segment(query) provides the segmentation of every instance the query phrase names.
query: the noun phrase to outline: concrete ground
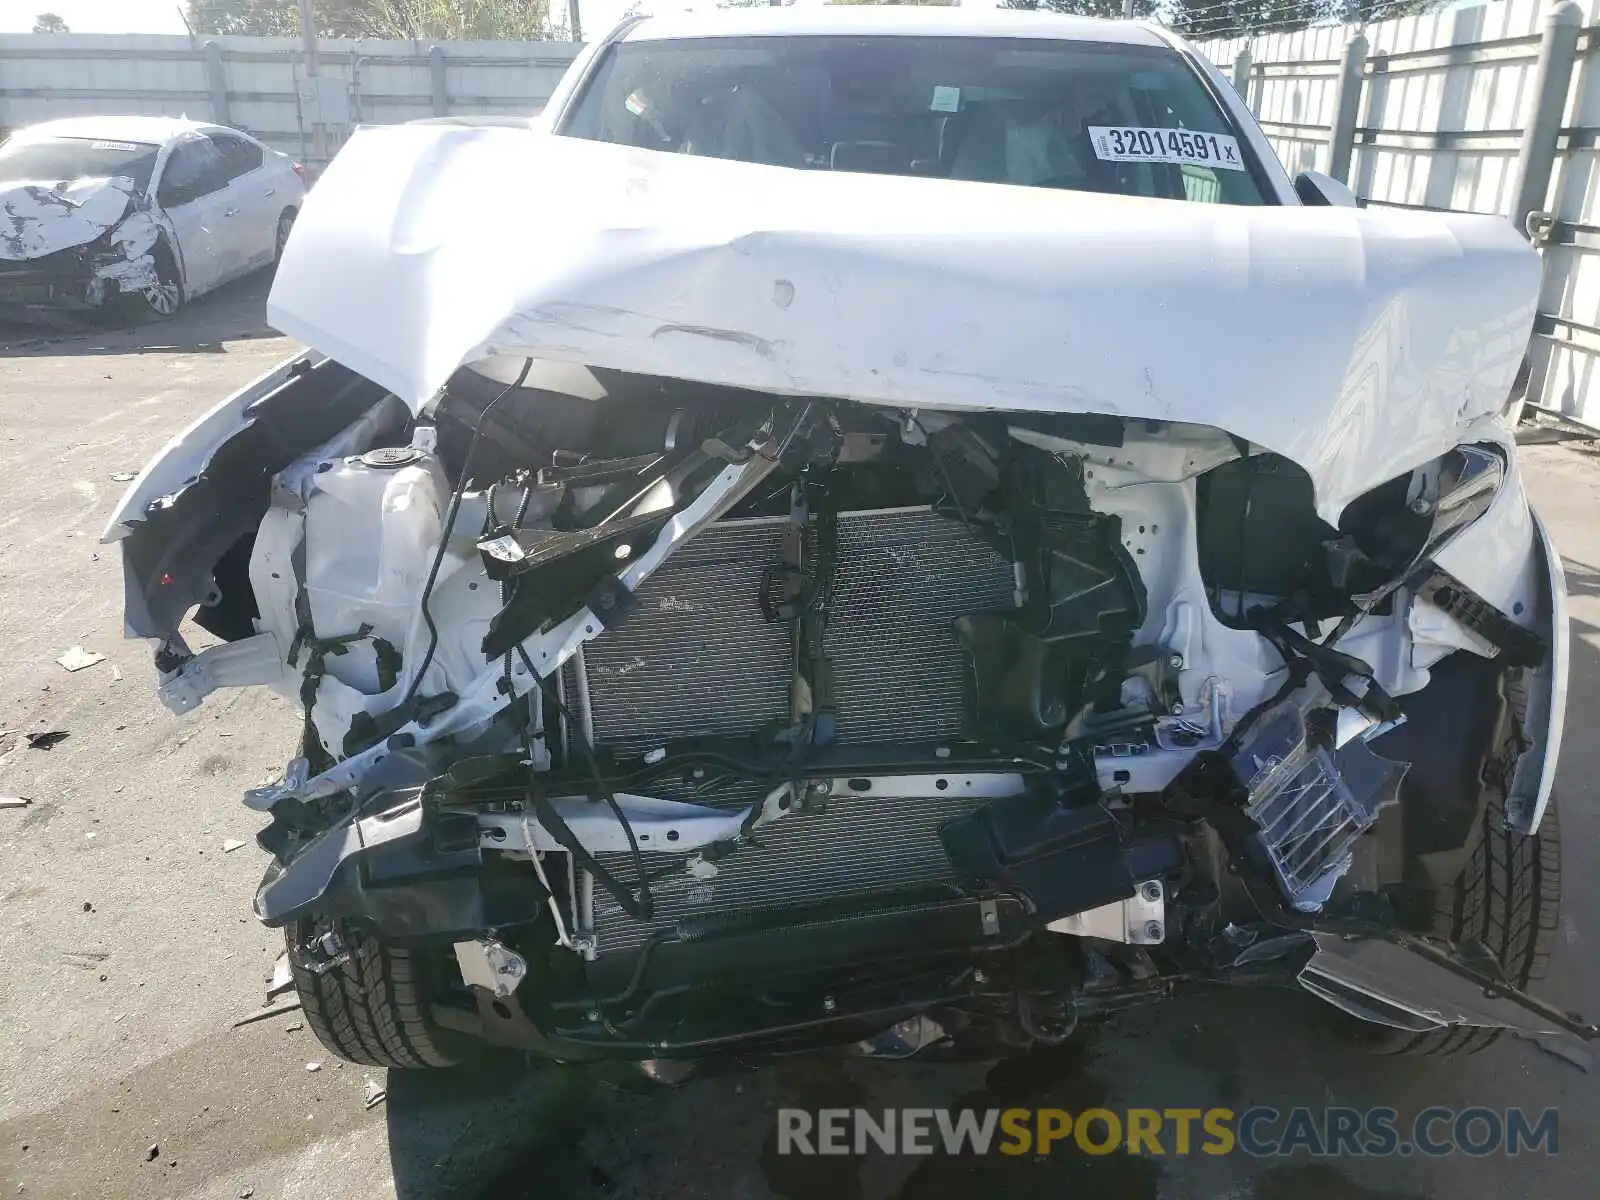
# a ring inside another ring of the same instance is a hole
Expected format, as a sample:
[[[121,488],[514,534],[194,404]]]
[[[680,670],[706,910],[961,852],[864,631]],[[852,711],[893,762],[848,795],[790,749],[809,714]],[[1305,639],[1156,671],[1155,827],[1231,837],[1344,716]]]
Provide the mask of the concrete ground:
[[[294,746],[296,714],[267,696],[226,692],[185,720],[168,715],[153,698],[147,648],[122,641],[120,560],[97,539],[124,483],[177,429],[292,349],[263,326],[261,280],[230,287],[174,321],[129,332],[0,331],[0,795],[32,797],[29,808],[0,810],[0,1196],[125,1198],[530,1197],[1049,1197],[1395,1200],[1435,1196],[1591,1196],[1600,1118],[1593,1078],[1529,1045],[1507,1040],[1475,1058],[1447,1061],[1371,1058],[1330,1037],[1321,1008],[1290,993],[1198,995],[1091,1031],[1063,1050],[988,1067],[798,1060],[784,1067],[699,1080],[669,1093],[643,1088],[631,1072],[521,1067],[387,1076],[333,1060],[293,1014],[235,1028],[233,1022],[262,1010],[263,982],[279,943],[247,915],[265,859],[250,840],[260,819],[239,805],[239,792],[274,775]],[[1067,1107],[1391,1106],[1407,1114],[1427,1105],[1560,1108],[1559,1155],[1329,1160],[1053,1155],[1047,1159],[790,1159],[774,1154],[775,1107],[1004,1106],[1015,1103]],[[1587,720],[1600,695],[1600,461],[1583,442],[1529,447],[1530,488],[1566,554],[1577,642],[1562,791],[1568,905],[1547,997],[1596,1016],[1600,964],[1593,953],[1600,754]],[[108,657],[73,674],[54,660],[74,644]],[[27,748],[24,733],[57,730],[69,735],[49,752]],[[365,1107],[367,1083],[389,1089],[386,1102]]]

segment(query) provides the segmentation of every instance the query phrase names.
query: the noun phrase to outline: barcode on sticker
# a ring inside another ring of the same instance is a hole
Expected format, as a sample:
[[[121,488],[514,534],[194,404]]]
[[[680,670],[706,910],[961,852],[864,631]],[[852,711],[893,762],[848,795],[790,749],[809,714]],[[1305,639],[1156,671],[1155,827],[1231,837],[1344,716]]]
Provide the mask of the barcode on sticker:
[[[1147,162],[1210,167],[1216,169],[1243,171],[1245,167],[1237,140],[1231,135],[1176,129],[1145,127],[1112,127],[1090,126],[1088,130],[1093,150],[1099,160],[1117,162]]]

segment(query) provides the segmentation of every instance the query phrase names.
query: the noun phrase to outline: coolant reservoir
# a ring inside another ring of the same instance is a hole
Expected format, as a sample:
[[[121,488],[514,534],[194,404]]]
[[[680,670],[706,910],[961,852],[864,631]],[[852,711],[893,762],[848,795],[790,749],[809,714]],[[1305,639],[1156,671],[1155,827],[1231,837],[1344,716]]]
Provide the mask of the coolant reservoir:
[[[438,460],[415,446],[377,448],[359,456],[337,460],[310,479],[305,519],[305,585],[317,636],[324,640],[356,633],[363,624],[372,626],[372,637],[351,644],[345,654],[327,654],[324,666],[330,675],[369,695],[385,690],[379,672],[380,657],[372,639],[381,638],[402,654],[441,534],[450,487]]]

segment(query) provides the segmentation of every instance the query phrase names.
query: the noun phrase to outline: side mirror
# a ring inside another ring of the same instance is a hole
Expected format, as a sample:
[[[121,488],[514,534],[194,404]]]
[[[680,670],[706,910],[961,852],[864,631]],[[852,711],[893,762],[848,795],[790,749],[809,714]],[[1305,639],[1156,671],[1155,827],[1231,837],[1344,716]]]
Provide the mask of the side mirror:
[[[1347,185],[1324,173],[1310,171],[1300,173],[1294,180],[1294,189],[1305,206],[1329,206],[1354,208],[1358,206],[1355,195]]]

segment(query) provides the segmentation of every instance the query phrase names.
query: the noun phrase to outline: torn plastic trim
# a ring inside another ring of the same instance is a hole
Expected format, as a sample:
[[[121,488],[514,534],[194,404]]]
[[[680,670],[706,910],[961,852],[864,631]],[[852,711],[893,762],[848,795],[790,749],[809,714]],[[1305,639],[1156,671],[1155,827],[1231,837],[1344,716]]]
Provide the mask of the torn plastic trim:
[[[588,604],[552,628],[519,643],[528,660],[514,663],[508,688],[502,687],[502,673],[487,667],[451,709],[430,722],[411,720],[386,740],[340,762],[292,792],[284,788],[252,792],[245,797],[248,807],[266,809],[290,795],[302,800],[331,795],[356,786],[369,770],[387,757],[390,743],[412,746],[428,743],[486,722],[536,684],[526,666],[529,662],[542,678],[555,672],[583,645],[602,634],[607,622]],[[749,444],[747,458],[724,469],[689,505],[669,519],[650,547],[615,577],[614,591],[632,593],[663,564],[676,549],[721,516],[775,470],[779,463],[778,444],[760,434]]]
[[[191,609],[201,606],[196,622],[226,640],[240,640],[258,632],[251,621],[260,611],[236,561],[231,572],[220,565],[257,533],[271,503],[274,476],[306,450],[326,440],[384,400],[382,389],[333,362],[303,355],[288,360],[235,393],[174,438],[129,487],[108,524],[103,540],[122,543],[125,636],[155,642],[158,671],[171,672],[191,656],[179,627]]]
[[[1298,982],[1308,992],[1358,1018],[1413,1032],[1425,1032],[1455,1026],[1509,1029],[1525,1035],[1592,1041],[1600,1036],[1600,1029],[1473,968],[1458,951],[1437,947],[1411,935],[1394,932],[1369,937],[1313,929],[1311,936],[1317,949],[1299,973]]]
[[[157,500],[174,496],[200,475],[221,446],[253,422],[252,406],[327,360],[317,352],[300,352],[282,361],[240,388],[171,438],[130,483],[113,511],[100,540],[104,545],[120,541],[145,522],[151,505]]]
[[[1536,544],[1544,594],[1541,610],[1546,624],[1542,631],[1548,651],[1541,666],[1523,670],[1521,684],[1526,703],[1521,717],[1522,731],[1529,744],[1516,761],[1506,801],[1507,822],[1513,830],[1530,835],[1536,833],[1550,802],[1559,759],[1567,702],[1571,641],[1565,577],[1560,558],[1543,521],[1529,511],[1537,538]]]

